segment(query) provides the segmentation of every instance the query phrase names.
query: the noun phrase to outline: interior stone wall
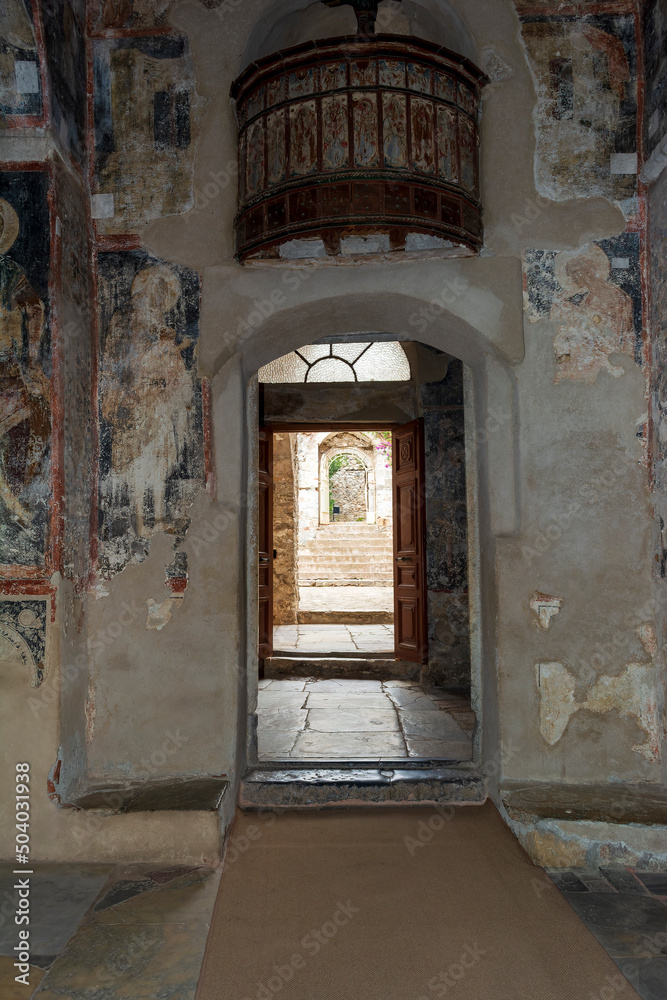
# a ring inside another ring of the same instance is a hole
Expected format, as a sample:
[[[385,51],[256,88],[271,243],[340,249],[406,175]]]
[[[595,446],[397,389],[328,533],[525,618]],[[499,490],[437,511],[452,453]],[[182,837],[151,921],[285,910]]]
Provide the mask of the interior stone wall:
[[[298,518],[296,467],[296,435],[289,433],[275,433],[273,439],[273,469],[274,491],[273,541],[276,554],[273,567],[273,616],[275,625],[297,624],[298,606],[298,579],[297,556]]]
[[[428,382],[419,386],[425,434],[427,590],[428,594],[429,648],[428,663],[422,674],[429,681],[447,688],[470,692],[470,662],[466,464],[463,386],[463,365],[456,359],[450,359],[445,377],[437,382]]]

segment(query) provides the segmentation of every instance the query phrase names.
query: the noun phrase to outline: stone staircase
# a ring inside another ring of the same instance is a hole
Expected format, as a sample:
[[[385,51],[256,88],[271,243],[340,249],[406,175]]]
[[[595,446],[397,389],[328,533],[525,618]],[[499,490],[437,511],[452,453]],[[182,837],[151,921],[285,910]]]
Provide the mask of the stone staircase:
[[[361,522],[344,522],[318,526],[313,537],[299,546],[298,573],[299,586],[393,586],[393,540],[391,527],[381,527]]]

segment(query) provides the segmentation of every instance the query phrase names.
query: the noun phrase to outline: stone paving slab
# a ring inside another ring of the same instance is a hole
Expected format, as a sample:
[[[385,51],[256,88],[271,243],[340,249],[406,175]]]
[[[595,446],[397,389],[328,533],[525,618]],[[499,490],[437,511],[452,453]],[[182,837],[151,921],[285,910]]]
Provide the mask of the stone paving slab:
[[[302,680],[303,690],[296,691],[286,682],[276,678],[263,683],[258,693],[258,744],[260,761],[335,760],[401,759],[408,760],[471,760],[472,742],[470,736],[441,704],[424,692],[417,682],[365,680],[343,678],[319,679]],[[463,699],[454,700],[458,706]]]

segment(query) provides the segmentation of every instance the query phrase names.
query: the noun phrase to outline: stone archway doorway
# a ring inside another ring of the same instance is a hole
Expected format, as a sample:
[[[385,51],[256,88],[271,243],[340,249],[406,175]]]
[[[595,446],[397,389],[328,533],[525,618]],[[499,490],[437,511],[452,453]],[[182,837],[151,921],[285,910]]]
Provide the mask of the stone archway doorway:
[[[284,631],[272,654],[264,659],[266,671],[258,686],[258,762],[332,759],[359,762],[366,757],[410,760],[471,761],[475,717],[470,708],[470,656],[460,651],[467,645],[467,579],[456,593],[451,556],[461,541],[465,549],[465,448],[463,438],[462,364],[446,356],[439,365],[434,364],[438,351],[415,345],[409,386],[395,383],[356,386],[262,384],[263,434],[270,434],[276,449],[265,471],[274,491],[291,501],[267,530],[279,529],[273,538],[260,536],[260,561],[276,556],[277,575],[283,573],[284,528],[305,510],[309,513],[311,533],[363,529],[396,531],[398,539],[391,561],[399,631],[415,608],[415,602],[397,600],[401,588],[424,586],[424,643],[410,660],[389,647],[379,656],[363,644],[343,650],[330,648],[323,623],[311,624],[320,634],[318,648],[298,648],[298,640],[309,626],[293,623],[294,642],[284,642]],[[363,520],[333,520],[329,472],[334,457],[351,454],[363,468],[366,493]],[[377,479],[373,504],[368,496],[369,462],[361,461],[361,435],[392,432],[393,480],[390,490],[394,516],[380,526]],[[399,541],[415,533],[415,512],[420,503],[429,514],[429,540],[422,539],[420,560],[411,559]],[[303,483],[294,472],[303,456],[298,444],[298,435],[317,435],[309,444],[317,460]],[[390,399],[394,414],[401,401],[405,423],[371,420],[370,410],[380,415]],[[455,676],[457,657],[466,660],[463,679]],[[378,742],[376,726],[393,726]],[[316,726],[339,727],[335,732],[320,732]],[[423,374],[418,384],[411,373],[420,369]],[[292,482],[285,474],[285,463],[292,468]],[[299,493],[309,494],[300,509]],[[319,716],[328,707],[338,714]],[[349,538],[350,552],[360,548]],[[362,409],[365,419],[352,419]],[[462,537],[455,537],[463,522]]]

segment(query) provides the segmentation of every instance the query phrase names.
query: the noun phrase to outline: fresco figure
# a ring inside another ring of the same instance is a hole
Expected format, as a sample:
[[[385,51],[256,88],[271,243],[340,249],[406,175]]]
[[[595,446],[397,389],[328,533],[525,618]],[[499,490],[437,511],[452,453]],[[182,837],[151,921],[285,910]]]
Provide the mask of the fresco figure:
[[[41,367],[40,358],[45,322],[45,305],[30,283],[22,267],[8,255],[18,236],[20,223],[15,210],[9,202],[0,197],[0,500],[22,526],[28,528],[35,516],[22,499],[23,492],[43,470],[43,461],[48,451],[50,435],[50,382]]]
[[[604,370],[614,377],[624,375],[624,369],[611,363],[608,356],[613,353],[625,353],[634,356],[635,333],[632,300],[628,294],[609,280],[611,268],[609,258],[599,246],[593,244],[575,252],[562,252],[556,257],[555,270],[560,289],[555,295],[551,311],[551,318],[562,327],[554,340],[554,349],[558,368],[554,379],[555,383],[568,378],[590,383],[595,382],[599,371]]]
[[[182,292],[179,277],[167,265],[158,264],[141,269],[132,281],[130,309],[119,309],[112,316],[106,337],[101,376],[101,413],[112,428],[111,463],[113,475],[126,483],[132,498],[138,535],[147,535],[145,521],[147,508],[151,510],[154,527],[169,529],[166,492],[168,476],[179,464],[187,442],[189,417],[193,399],[193,379],[185,364],[183,352],[192,345],[186,338],[176,343],[176,332],[166,318],[178,302]]]

